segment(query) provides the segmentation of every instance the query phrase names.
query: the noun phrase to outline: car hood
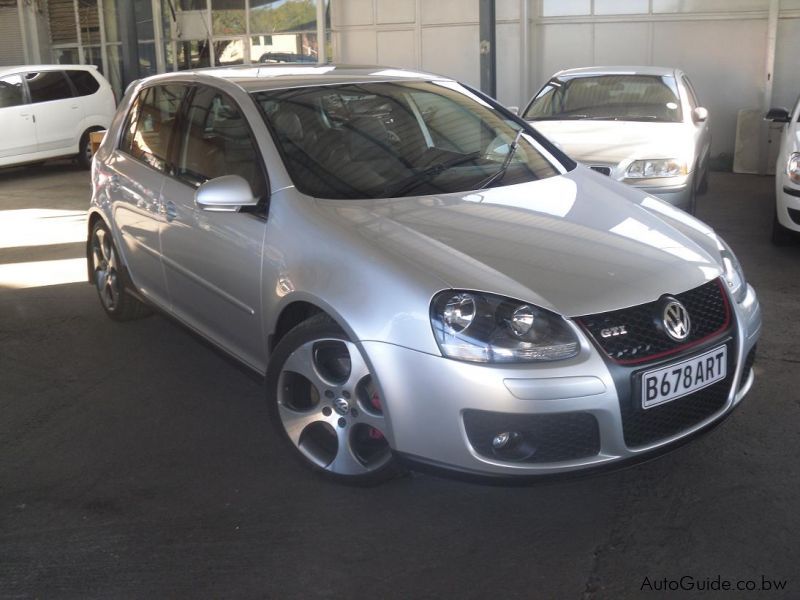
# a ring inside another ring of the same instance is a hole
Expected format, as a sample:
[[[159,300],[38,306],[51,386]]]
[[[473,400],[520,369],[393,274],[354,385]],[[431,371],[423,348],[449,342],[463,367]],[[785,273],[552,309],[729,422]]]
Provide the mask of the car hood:
[[[531,122],[532,126],[574,159],[586,163],[614,164],[627,163],[637,159],[678,158],[685,158],[691,163],[693,148],[692,126],[683,123],[583,120],[554,121],[544,120]]]
[[[336,214],[331,216],[360,241],[358,252],[369,252],[372,264],[391,256],[437,277],[445,288],[480,290],[532,302],[566,316],[590,314],[645,303],[668,293],[680,293],[720,276],[713,231],[689,215],[650,196],[579,166],[570,173],[538,181],[479,191],[432,196],[357,201],[317,200],[318,207]]]

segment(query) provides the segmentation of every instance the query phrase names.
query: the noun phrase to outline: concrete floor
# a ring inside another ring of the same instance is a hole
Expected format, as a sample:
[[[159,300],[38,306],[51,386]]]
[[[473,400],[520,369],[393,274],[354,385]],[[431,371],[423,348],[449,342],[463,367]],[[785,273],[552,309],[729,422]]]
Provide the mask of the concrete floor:
[[[329,484],[296,467],[270,435],[260,383],[162,316],[121,325],[105,318],[92,287],[83,283],[9,288],[9,264],[81,258],[82,247],[72,211],[85,209],[89,192],[88,175],[63,162],[37,168],[0,171],[0,281],[0,366],[0,597],[106,598],[125,597],[408,598],[596,598],[675,597],[642,591],[643,583],[679,578],[744,580],[789,579],[787,590],[762,594],[766,598],[800,598],[799,424],[800,246],[776,249],[769,244],[772,179],[712,173],[710,194],[700,199],[699,214],[730,241],[762,299],[765,322],[754,389],[736,413],[713,433],[657,461],[615,473],[521,487],[488,487],[417,474],[375,489],[353,489]],[[37,232],[62,231],[59,245],[46,245]]]

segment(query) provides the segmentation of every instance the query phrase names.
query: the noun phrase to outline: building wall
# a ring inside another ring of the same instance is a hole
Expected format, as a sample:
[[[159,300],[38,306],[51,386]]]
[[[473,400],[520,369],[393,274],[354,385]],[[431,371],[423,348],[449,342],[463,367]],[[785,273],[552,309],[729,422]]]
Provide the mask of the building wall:
[[[507,105],[524,104],[554,72],[565,68],[595,65],[653,65],[678,67],[686,71],[712,116],[713,154],[734,154],[737,116],[740,109],[761,109],[765,94],[769,0],[497,0],[497,98]],[[332,23],[335,60],[344,62],[392,65],[444,74],[477,86],[479,82],[479,51],[478,0],[332,0]],[[800,51],[800,0],[781,0],[773,84],[773,104],[791,106],[800,92],[800,72],[797,61]],[[525,1],[530,12],[527,86],[520,71],[521,41],[520,10]]]
[[[5,66],[24,64],[25,60],[24,49],[24,45],[20,23],[18,10],[16,6],[0,5],[0,65]]]
[[[453,77],[476,87],[480,85],[478,0],[333,0],[331,7],[332,38],[336,63],[376,64],[422,70]],[[497,96],[500,101],[509,104],[518,104],[521,98],[520,79],[520,0],[496,0],[498,57]]]

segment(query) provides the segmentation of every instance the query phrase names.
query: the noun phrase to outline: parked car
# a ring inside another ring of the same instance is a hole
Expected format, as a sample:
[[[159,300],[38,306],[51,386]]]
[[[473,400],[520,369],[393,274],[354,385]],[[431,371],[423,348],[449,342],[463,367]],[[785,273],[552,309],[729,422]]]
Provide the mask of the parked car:
[[[637,67],[598,67],[571,69],[558,72],[542,87],[523,112],[524,118],[573,158],[608,176],[641,189],[693,214],[696,208],[696,196],[707,191],[711,138],[707,110],[700,105],[693,87],[687,76],[677,68]]]
[[[89,132],[107,129],[115,112],[114,94],[109,84],[94,66],[66,65],[27,65],[23,66],[0,67],[0,129],[4,133],[0,138],[0,166],[15,165],[62,157],[76,156],[81,165],[88,168],[92,157]]]
[[[95,158],[88,224],[88,274],[109,317],[120,321],[142,316],[154,305],[265,377],[270,419],[294,456],[313,469],[345,482],[371,483],[387,479],[408,463],[488,476],[525,477],[617,464],[670,448],[727,417],[750,389],[761,322],[759,303],[729,246],[706,225],[670,205],[576,164],[533,128],[488,97],[449,79],[394,69],[260,66],[162,75],[139,82],[128,91]]]
[[[798,124],[800,120],[800,99],[799,97],[791,113],[786,108],[772,108],[765,117],[775,122],[785,123],[782,132],[776,167],[775,185],[776,189],[776,202],[772,233],[772,241],[777,245],[782,245],[792,241],[800,230],[800,128]]]

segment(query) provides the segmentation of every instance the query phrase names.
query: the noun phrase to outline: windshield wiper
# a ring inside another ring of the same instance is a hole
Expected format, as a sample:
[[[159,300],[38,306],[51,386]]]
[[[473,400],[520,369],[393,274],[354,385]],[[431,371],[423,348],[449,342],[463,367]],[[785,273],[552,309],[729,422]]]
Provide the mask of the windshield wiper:
[[[524,132],[524,128],[520,128],[517,133],[500,168],[493,174],[479,183],[478,187],[476,189],[480,190],[486,188],[503,177],[515,154],[518,147],[520,137]]]
[[[384,193],[384,197],[402,196],[411,190],[435,178],[445,171],[461,164],[472,161],[481,156],[480,152],[476,151],[466,155],[461,155],[440,163],[435,164],[411,175],[399,183],[401,184],[395,188]]]

